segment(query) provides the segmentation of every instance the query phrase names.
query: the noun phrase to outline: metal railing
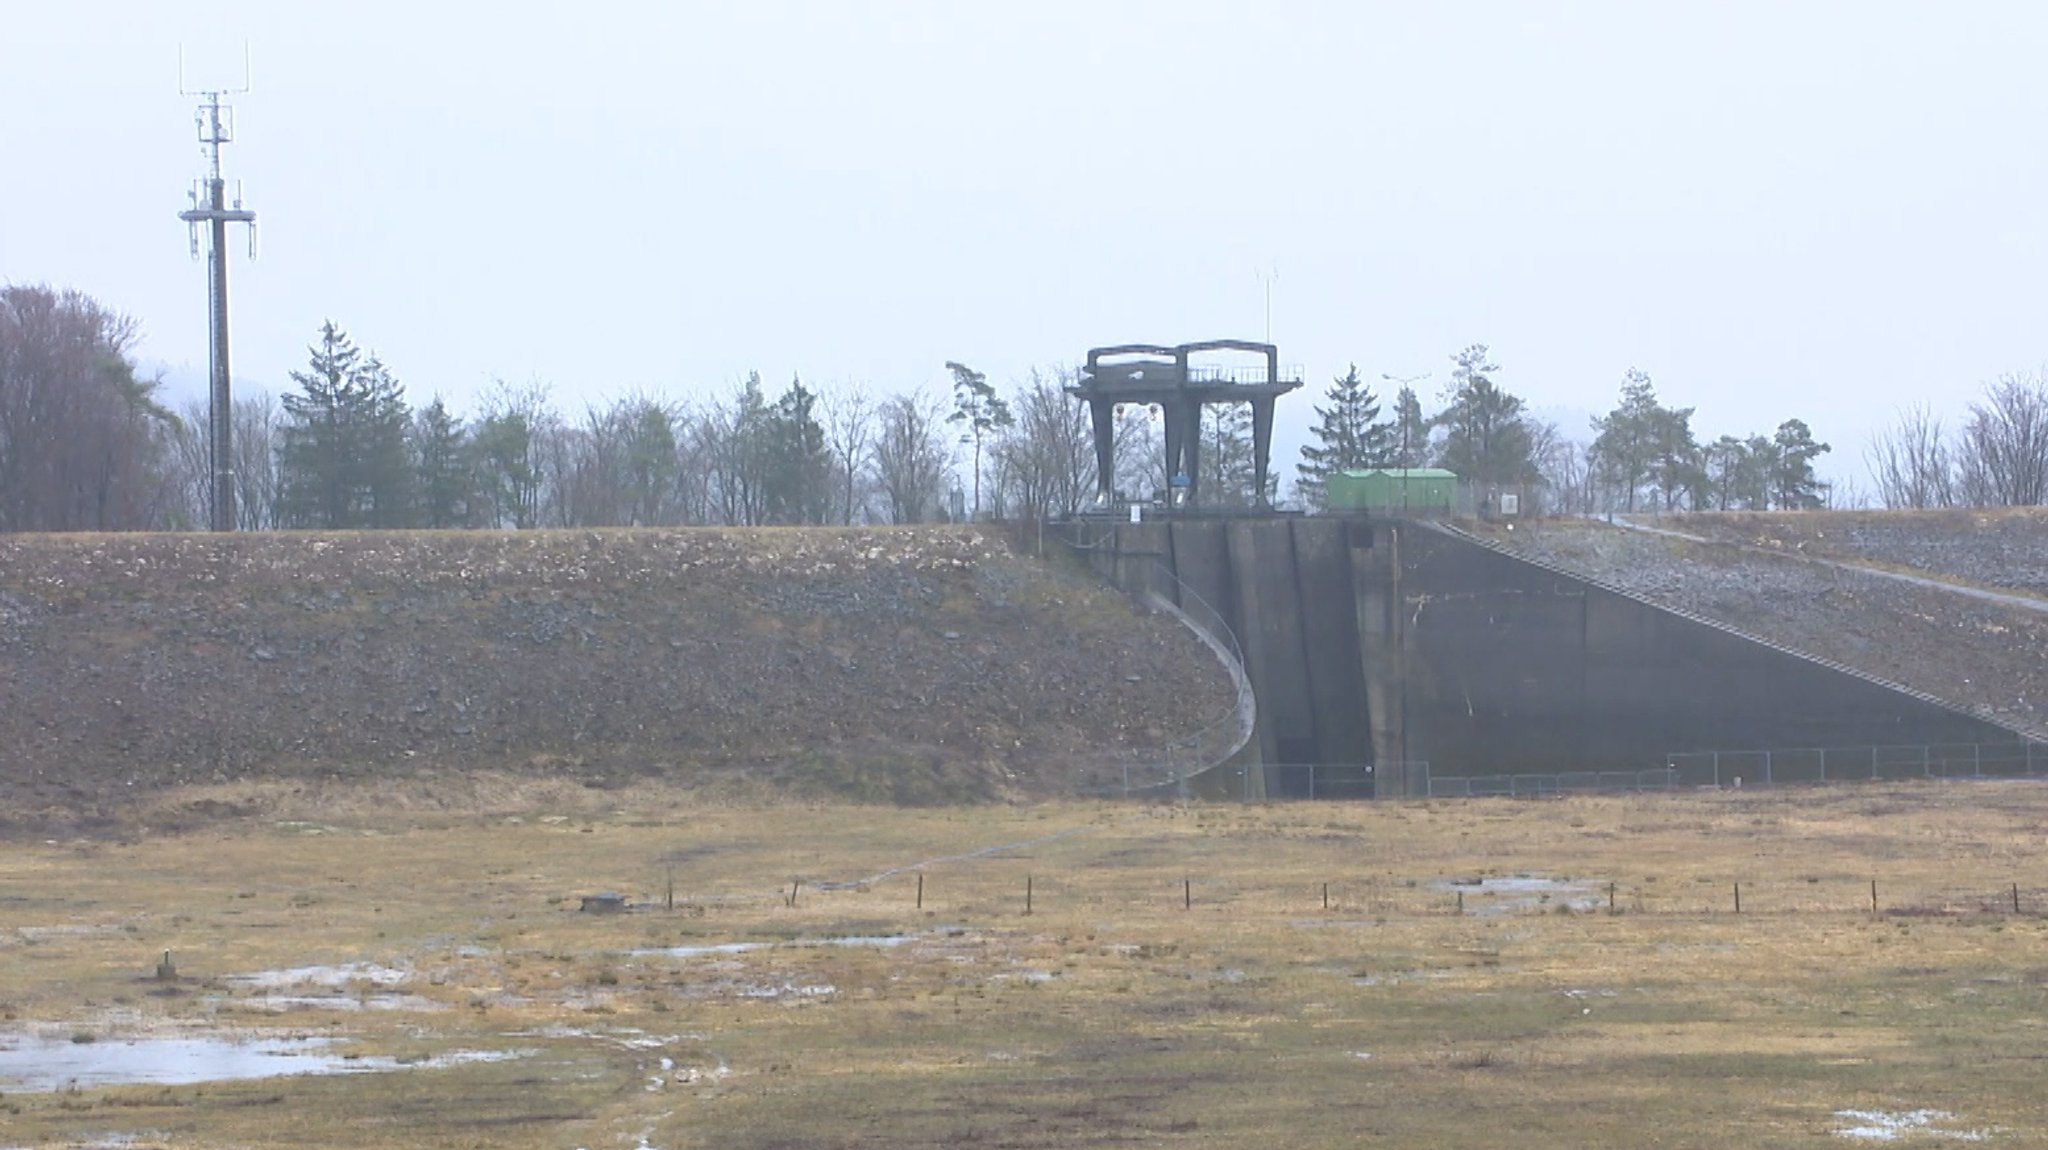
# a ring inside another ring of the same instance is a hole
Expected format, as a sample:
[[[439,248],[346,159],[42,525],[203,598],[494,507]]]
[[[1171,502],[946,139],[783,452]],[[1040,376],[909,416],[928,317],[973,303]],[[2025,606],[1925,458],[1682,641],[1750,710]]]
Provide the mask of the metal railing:
[[[1254,737],[1257,704],[1240,645],[1232,628],[1218,611],[1156,558],[1144,568],[1141,584],[1124,589],[1157,609],[1171,612],[1210,647],[1233,680],[1234,697],[1231,704],[1195,729],[1173,735],[1163,745],[1114,753],[1109,772],[1117,782],[1078,789],[1080,793],[1104,797],[1165,796],[1184,795],[1204,776],[1214,790],[1253,799],[1263,797],[1263,776],[1256,765],[1246,770],[1237,762]],[[1087,560],[1101,544],[1084,544],[1069,535],[1061,540],[1075,554]]]
[[[1666,755],[1667,766],[1679,774],[1683,785],[1720,787],[1789,785],[1845,781],[1866,781],[1926,778],[1992,778],[2048,775],[2048,743],[2027,740],[2003,743],[1934,744],[1682,752]]]
[[[1276,368],[1276,374],[1270,376],[1265,365],[1230,367],[1209,365],[1188,367],[1186,378],[1189,383],[1263,384],[1270,382],[1298,382],[1305,379],[1301,365],[1283,365]]]

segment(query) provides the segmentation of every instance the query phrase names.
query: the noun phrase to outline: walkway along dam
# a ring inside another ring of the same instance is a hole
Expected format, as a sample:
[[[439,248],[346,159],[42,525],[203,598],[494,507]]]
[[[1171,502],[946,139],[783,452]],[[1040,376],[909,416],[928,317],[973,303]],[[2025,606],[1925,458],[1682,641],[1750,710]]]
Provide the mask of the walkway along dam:
[[[1403,797],[1428,793],[1430,778],[1653,770],[1692,752],[1961,745],[2013,747],[2024,733],[1935,698],[1508,553],[1451,526],[1428,522],[1338,517],[1179,517],[1140,523],[1086,519],[1069,524],[1070,541],[1101,575],[1128,591],[1157,591],[1197,617],[1219,616],[1240,649],[1258,702],[1254,740],[1201,789],[1248,795],[1334,793]],[[1982,766],[1987,774],[2048,769],[2048,751],[2036,745]],[[1817,756],[1810,767],[1786,763],[1782,779],[1832,777]]]

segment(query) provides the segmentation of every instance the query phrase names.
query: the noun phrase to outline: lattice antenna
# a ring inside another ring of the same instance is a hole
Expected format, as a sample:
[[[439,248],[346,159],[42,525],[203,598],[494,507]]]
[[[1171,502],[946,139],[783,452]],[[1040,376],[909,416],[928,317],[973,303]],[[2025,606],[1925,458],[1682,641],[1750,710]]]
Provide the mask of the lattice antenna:
[[[196,115],[199,141],[207,163],[207,172],[190,193],[191,207],[178,215],[190,226],[193,256],[197,258],[204,233],[209,269],[210,371],[208,444],[210,465],[209,527],[215,531],[233,531],[237,523],[231,432],[232,401],[229,359],[226,229],[230,222],[250,225],[250,254],[253,259],[255,213],[243,207],[239,186],[231,207],[227,199],[221,161],[221,146],[233,140],[233,109],[221,97],[249,91],[249,59],[245,44],[243,84],[235,89],[188,90],[185,86],[183,52],[179,54],[180,94],[202,97]]]

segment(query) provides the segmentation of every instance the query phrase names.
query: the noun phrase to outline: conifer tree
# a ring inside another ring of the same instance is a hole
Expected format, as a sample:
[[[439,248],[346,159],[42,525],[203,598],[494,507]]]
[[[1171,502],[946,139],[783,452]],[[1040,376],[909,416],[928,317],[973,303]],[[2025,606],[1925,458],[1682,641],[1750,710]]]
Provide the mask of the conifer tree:
[[[1325,506],[1327,479],[1336,472],[1394,465],[1398,453],[1395,423],[1379,420],[1380,404],[1353,363],[1345,376],[1336,379],[1324,395],[1329,405],[1314,407],[1317,421],[1310,429],[1315,442],[1302,447],[1296,488],[1311,505],[1319,508]]]
[[[290,373],[300,392],[282,397],[284,416],[279,445],[282,517],[287,526],[328,529],[402,527],[411,524],[411,470],[406,441],[410,417],[399,381],[374,355],[367,356],[330,320],[323,325],[319,343],[309,349],[309,371]]]

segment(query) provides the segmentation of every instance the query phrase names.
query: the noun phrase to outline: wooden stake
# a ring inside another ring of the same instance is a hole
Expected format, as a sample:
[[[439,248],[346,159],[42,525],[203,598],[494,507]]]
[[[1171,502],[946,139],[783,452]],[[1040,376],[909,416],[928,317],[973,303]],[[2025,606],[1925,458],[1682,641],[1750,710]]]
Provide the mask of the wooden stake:
[[[1738,916],[1741,912],[1740,884],[1739,881],[1734,884],[1734,911]]]
[[[671,865],[667,871],[667,878],[665,902],[667,910],[672,911],[674,906],[674,893],[673,868]]]
[[[921,910],[924,896],[924,875],[920,872],[917,877],[916,907]]]
[[[1871,895],[1871,913],[1875,916],[1879,914],[1879,902],[1877,882],[1874,878],[1870,883]]]
[[[1184,878],[1184,909],[1191,909],[1191,878]]]
[[[1327,911],[1329,908],[1329,884],[1326,882],[1322,884],[1322,897],[1323,909]]]
[[[1610,881],[1609,894],[1609,906],[1610,914],[1614,913],[1616,908],[1616,884]]]
[[[2020,905],[2019,894],[2016,882],[2012,884],[2011,892],[2013,911],[2015,916],[2020,915]]]
[[[1026,903],[1025,914],[1029,916],[1032,912],[1033,892],[1033,877],[1028,875],[1027,876]]]

